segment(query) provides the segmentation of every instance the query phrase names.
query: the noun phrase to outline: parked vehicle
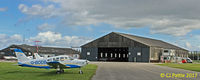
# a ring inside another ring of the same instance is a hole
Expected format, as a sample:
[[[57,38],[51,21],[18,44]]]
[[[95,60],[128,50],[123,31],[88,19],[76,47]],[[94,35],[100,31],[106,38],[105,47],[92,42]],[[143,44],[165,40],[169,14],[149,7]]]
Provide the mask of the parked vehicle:
[[[185,58],[185,59],[187,62],[188,63],[192,63],[193,61],[189,58]]]
[[[187,63],[186,59],[182,59],[182,63]]]

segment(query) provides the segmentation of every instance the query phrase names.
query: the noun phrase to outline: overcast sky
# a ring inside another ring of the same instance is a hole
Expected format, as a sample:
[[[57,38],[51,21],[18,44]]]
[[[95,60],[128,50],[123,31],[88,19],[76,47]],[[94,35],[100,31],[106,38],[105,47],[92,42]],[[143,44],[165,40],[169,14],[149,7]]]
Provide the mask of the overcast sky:
[[[0,48],[4,48],[12,44],[21,44],[25,43],[27,44],[34,45],[33,41],[37,40],[41,41],[40,45],[45,46],[70,47],[71,46],[79,46],[88,42],[111,32],[119,32],[151,38],[162,40],[179,46],[189,50],[200,50],[200,7],[200,0],[4,0],[0,2]]]

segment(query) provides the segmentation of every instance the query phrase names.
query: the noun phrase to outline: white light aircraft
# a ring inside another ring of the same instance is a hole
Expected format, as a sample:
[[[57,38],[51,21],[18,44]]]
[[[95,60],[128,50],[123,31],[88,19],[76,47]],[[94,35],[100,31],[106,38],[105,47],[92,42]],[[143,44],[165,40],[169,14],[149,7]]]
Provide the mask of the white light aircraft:
[[[80,68],[79,73],[81,74],[83,73],[81,69],[81,67],[82,67],[88,64],[89,61],[86,60],[74,59],[69,56],[65,55],[55,56],[56,57],[41,58],[31,59],[27,58],[25,54],[23,53],[21,49],[14,49],[14,51],[17,57],[18,61],[18,65],[24,67],[32,67],[37,68],[52,69],[57,69],[56,73],[59,74],[64,72],[64,69],[71,68]]]

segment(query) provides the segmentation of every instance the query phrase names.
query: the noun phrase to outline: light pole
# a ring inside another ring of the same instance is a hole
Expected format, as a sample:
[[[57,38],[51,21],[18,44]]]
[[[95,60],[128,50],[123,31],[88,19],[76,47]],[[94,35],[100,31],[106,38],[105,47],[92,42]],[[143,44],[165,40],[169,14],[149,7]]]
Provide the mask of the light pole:
[[[38,43],[42,41],[34,41],[35,43],[36,49],[38,54],[38,47],[39,49],[38,45],[39,47]]]

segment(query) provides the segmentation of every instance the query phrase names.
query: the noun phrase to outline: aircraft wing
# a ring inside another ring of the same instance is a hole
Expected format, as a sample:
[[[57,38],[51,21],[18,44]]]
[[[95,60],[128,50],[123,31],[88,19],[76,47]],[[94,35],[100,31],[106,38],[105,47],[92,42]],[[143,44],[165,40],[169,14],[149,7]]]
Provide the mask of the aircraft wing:
[[[60,68],[67,68],[69,67],[59,62],[54,62],[56,61],[52,62],[47,62],[47,63],[51,68],[55,68],[55,69],[59,67]]]

